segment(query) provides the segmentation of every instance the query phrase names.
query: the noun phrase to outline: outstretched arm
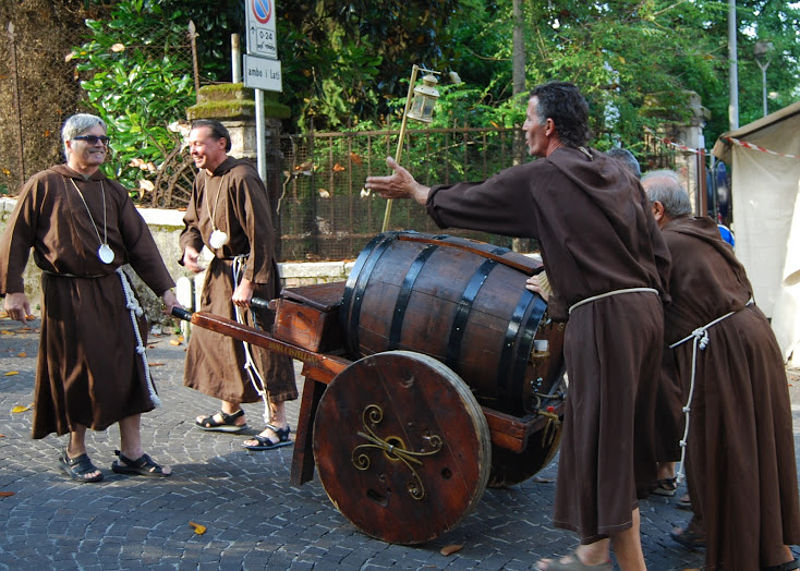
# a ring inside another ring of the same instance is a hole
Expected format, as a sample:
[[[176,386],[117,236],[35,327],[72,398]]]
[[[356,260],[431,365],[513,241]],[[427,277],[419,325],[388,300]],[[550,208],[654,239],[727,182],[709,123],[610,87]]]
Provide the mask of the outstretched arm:
[[[426,204],[429,195],[430,187],[421,184],[416,181],[407,169],[401,166],[392,158],[388,157],[386,161],[388,166],[394,171],[393,174],[386,176],[373,176],[367,177],[365,187],[368,190],[376,192],[384,198],[391,199],[411,198],[420,204]]]

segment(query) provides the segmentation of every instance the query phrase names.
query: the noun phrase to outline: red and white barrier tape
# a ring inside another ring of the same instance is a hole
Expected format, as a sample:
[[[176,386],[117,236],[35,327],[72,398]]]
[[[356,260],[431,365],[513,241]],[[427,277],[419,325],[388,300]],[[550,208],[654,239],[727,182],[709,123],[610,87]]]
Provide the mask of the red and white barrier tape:
[[[725,140],[729,142],[746,148],[755,150],[776,156],[795,159],[800,159],[800,156],[796,155],[780,153],[754,144],[749,142],[740,140],[732,137],[724,137]]]
[[[677,143],[665,138],[659,136],[651,129],[645,126],[645,131],[650,134],[660,142],[666,145],[671,146],[680,150],[687,153],[696,154],[701,154],[706,151],[703,149],[699,149],[690,147]]]

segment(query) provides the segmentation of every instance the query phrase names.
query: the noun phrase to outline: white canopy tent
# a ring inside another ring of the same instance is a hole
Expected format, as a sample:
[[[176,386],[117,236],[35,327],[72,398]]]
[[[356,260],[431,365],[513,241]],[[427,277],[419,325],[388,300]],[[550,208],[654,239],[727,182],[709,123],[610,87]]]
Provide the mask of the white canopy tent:
[[[721,135],[714,146],[713,154],[731,167],[731,190],[733,206],[733,221],[736,238],[736,254],[745,267],[753,287],[755,300],[767,316],[772,318],[772,325],[785,359],[791,360],[793,365],[800,365],[800,191],[800,101],[738,129]]]

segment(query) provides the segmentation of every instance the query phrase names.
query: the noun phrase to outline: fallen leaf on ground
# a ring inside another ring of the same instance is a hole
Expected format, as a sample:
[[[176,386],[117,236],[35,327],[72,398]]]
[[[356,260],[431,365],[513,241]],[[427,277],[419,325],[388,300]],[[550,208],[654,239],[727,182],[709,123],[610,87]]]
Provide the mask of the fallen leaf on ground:
[[[16,492],[7,491],[0,491],[0,497],[10,497],[16,494],[14,493]]]
[[[13,331],[7,330],[0,330],[0,334],[5,335],[13,335]]]
[[[23,358],[28,356],[27,355],[26,352],[21,352],[17,354],[17,357]]]
[[[189,526],[193,528],[195,534],[201,535],[205,533],[207,528],[204,526],[200,524],[190,521],[188,522]]]
[[[181,343],[181,341],[177,339],[171,339],[170,342],[171,345],[176,346],[180,345]]]
[[[5,373],[4,372],[4,376],[13,376],[19,374],[19,372],[17,371],[9,371]]]
[[[448,556],[459,551],[463,548],[463,544],[452,544],[444,547],[440,550],[440,554],[445,555],[443,556]]]
[[[30,409],[31,405],[26,406],[20,405],[15,405],[11,410],[12,413],[19,413],[24,412]]]

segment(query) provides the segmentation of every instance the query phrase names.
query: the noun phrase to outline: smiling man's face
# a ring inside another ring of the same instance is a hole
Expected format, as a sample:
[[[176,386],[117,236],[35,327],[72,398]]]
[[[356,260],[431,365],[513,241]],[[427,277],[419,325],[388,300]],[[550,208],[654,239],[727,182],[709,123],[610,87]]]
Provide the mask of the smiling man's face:
[[[74,138],[66,142],[69,151],[67,164],[73,169],[83,174],[89,175],[94,173],[105,160],[108,150],[107,144],[96,138],[94,144],[81,138]],[[87,131],[77,136],[78,137],[94,136],[95,137],[106,137],[105,129],[101,125],[96,125]]]

